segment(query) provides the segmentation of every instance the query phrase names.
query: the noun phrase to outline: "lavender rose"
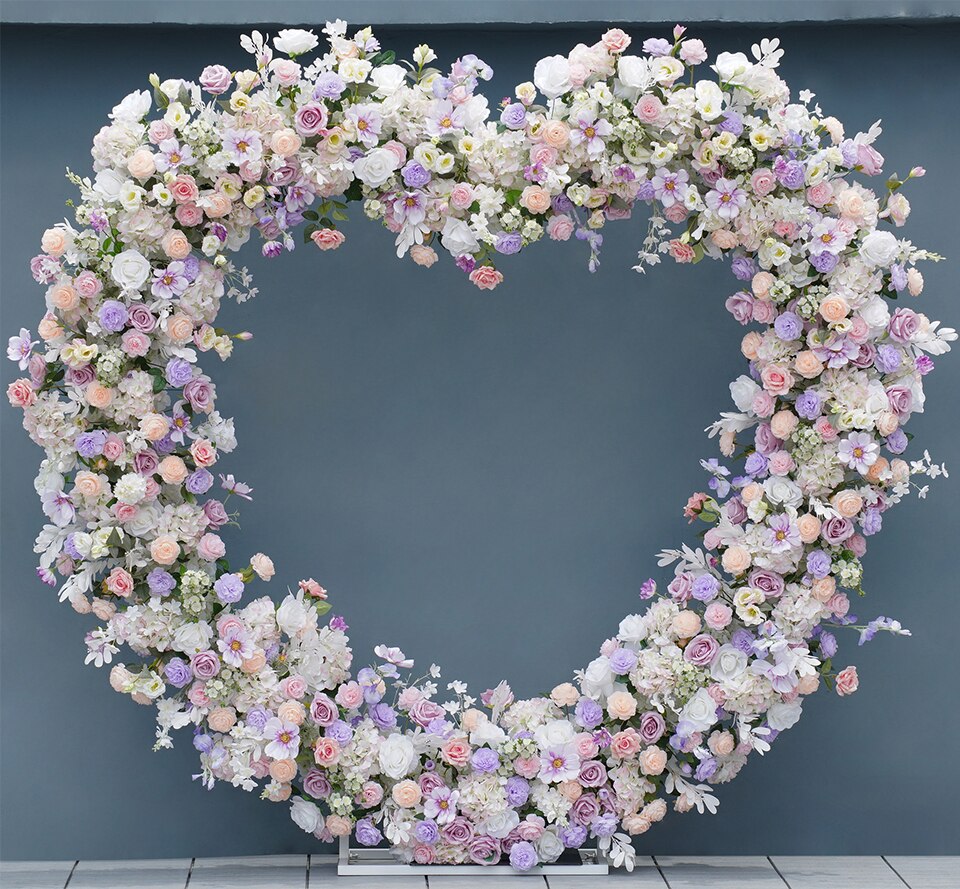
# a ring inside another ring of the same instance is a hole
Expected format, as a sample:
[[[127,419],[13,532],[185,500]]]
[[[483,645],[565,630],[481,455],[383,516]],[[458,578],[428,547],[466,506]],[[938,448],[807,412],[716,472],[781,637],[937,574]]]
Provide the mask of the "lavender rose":
[[[707,634],[699,634],[689,641],[684,651],[684,659],[696,666],[709,666],[716,656],[719,646],[715,638]]]
[[[642,714],[640,718],[640,723],[639,732],[641,737],[645,744],[650,745],[654,744],[665,734],[666,726],[663,717],[658,712],[650,711]]]
[[[537,865],[538,859],[536,851],[534,847],[531,843],[523,841],[515,844],[510,851],[510,860],[511,866],[517,870],[524,872],[530,870]]]

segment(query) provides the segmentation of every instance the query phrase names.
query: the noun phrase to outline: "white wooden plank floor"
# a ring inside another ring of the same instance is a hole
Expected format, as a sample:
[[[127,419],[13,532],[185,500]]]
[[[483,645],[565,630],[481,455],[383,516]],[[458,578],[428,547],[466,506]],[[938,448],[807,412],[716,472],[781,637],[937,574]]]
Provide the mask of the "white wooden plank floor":
[[[784,856],[762,857],[647,857],[639,859],[632,875],[616,870],[609,876],[568,876],[516,875],[500,871],[481,877],[451,875],[383,877],[337,877],[333,855],[286,855],[231,858],[210,858],[127,861],[0,862],[0,889],[330,889],[549,889],[741,889],[960,889],[960,856],[922,857],[898,856],[844,857]]]

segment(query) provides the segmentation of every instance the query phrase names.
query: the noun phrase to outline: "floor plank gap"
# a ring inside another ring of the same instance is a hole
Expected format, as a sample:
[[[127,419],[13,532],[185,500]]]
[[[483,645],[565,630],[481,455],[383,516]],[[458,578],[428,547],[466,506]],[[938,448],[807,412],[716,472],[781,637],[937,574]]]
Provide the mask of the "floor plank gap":
[[[68,889],[70,883],[77,868],[79,864],[79,860],[75,860],[73,865],[70,871],[64,884],[64,889]]]
[[[778,875],[783,882],[787,889],[790,889],[790,884],[784,876],[773,860],[770,856],[766,856],[771,865]]]
[[[890,862],[884,854],[881,858],[885,863],[893,872],[897,877],[908,889],[912,889],[909,884]]]
[[[670,889],[670,884],[657,860],[656,856],[650,856],[657,870],[667,889]]]

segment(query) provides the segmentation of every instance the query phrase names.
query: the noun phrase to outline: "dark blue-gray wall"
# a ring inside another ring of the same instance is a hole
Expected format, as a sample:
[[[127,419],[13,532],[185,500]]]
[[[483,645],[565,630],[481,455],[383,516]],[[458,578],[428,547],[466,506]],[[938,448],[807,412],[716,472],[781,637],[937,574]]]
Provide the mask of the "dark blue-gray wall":
[[[222,324],[257,333],[224,367],[211,363],[223,413],[235,415],[241,446],[222,466],[256,489],[230,542],[236,559],[262,548],[279,564],[273,594],[305,575],[321,580],[351,625],[358,666],[378,641],[397,643],[425,667],[433,660],[479,692],[506,677],[521,696],[543,691],[585,664],[624,614],[639,608],[638,586],[654,573],[657,550],[693,538],[679,512],[687,496],[704,485],[697,459],[716,453],[701,430],[729,405],[726,383],[742,371],[739,329],[722,307],[737,283],[720,265],[663,266],[643,277],[630,270],[644,230],[640,220],[608,226],[600,271],[590,276],[581,244],[542,244],[503,264],[508,281],[493,293],[479,293],[447,262],[426,271],[393,258],[390,234],[359,217],[347,224],[347,245],[334,254],[304,248],[271,264],[247,252],[262,293],[244,307],[225,303]],[[825,692],[811,700],[804,720],[722,792],[719,816],[673,816],[641,840],[644,849],[664,853],[956,853],[958,707],[957,481],[937,482],[926,502],[907,501],[892,513],[866,561],[864,615],[896,615],[915,633],[912,639],[881,638],[860,650],[851,632],[839,657],[860,667],[862,691],[846,701]],[[87,619],[77,616],[34,578],[32,544],[43,518],[31,484],[40,455],[7,407],[0,408],[2,497],[0,855],[4,858],[94,858],[250,854],[312,849],[283,807],[226,787],[209,794],[189,780],[196,762],[187,736],[171,751],[152,754],[152,714],[110,691],[104,672],[82,667]],[[71,190],[61,172],[89,170],[89,142],[113,104],[152,73],[192,77],[208,62],[243,67],[237,27],[90,27],[6,25],[2,34],[2,248],[2,335],[37,326],[43,295],[26,268],[44,228],[63,217]],[[956,263],[958,38],[956,22],[697,27],[712,52],[746,50],[758,37],[779,33],[787,52],[781,69],[795,91],[806,87],[854,133],[883,117],[882,151],[892,172],[922,164],[930,173],[907,191],[915,207],[906,236],[951,258],[923,269],[928,288],[917,307],[950,325],[959,322]],[[596,39],[595,29],[434,29],[426,36],[444,60],[475,51],[497,71],[487,94],[495,101],[529,76],[536,58]],[[927,379],[928,411],[910,424],[920,446],[960,468],[957,413],[960,356],[945,356]],[[386,27],[378,31],[383,43],[407,57],[423,31]],[[668,29],[630,26],[637,40]]]

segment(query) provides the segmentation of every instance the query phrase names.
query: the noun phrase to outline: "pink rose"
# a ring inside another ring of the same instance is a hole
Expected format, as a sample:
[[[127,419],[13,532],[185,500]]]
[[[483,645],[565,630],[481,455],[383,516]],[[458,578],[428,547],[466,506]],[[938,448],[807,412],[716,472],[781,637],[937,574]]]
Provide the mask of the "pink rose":
[[[450,194],[450,202],[455,209],[462,210],[466,210],[473,202],[473,192],[471,186],[466,183],[457,183],[454,187]]]
[[[277,59],[272,62],[270,67],[278,82],[283,86],[293,86],[300,80],[301,72],[301,67],[299,63],[289,59]]]
[[[178,206],[175,211],[174,215],[178,222],[185,227],[192,227],[200,224],[203,219],[203,212],[201,208],[194,203],[186,203]]]
[[[133,329],[125,331],[121,339],[121,349],[128,355],[132,357],[141,357],[146,355],[149,351],[151,343],[149,337],[140,331]]]
[[[441,758],[447,763],[456,767],[462,767],[469,761],[471,753],[471,748],[469,744],[465,739],[459,738],[454,738],[447,741],[441,748]]]
[[[201,86],[204,90],[212,95],[220,95],[226,92],[230,88],[232,81],[232,76],[229,70],[225,67],[221,65],[212,65],[204,68],[201,73],[199,81]]]
[[[150,123],[148,131],[148,138],[151,143],[157,145],[161,142],[174,136],[174,131],[170,124],[162,120],[155,120]]]
[[[838,695],[845,696],[852,694],[857,691],[859,683],[856,666],[849,666],[839,673],[836,678],[836,690]]]
[[[623,52],[627,49],[631,42],[631,37],[622,30],[618,28],[614,28],[607,31],[602,35],[601,42],[604,48],[610,53],[614,54]]]
[[[514,762],[514,769],[517,774],[529,780],[533,778],[539,773],[540,767],[540,761],[538,757],[518,757]]]
[[[808,188],[806,194],[808,203],[815,207],[820,208],[826,205],[832,199],[833,193],[832,185],[827,179],[817,184]]]
[[[343,233],[334,229],[322,228],[312,232],[311,239],[320,249],[325,251],[339,248],[345,242],[345,237]]]
[[[73,282],[73,285],[77,293],[84,298],[90,298],[99,294],[102,290],[102,282],[95,274],[88,270],[84,270],[77,275]]]
[[[187,174],[182,174],[177,176],[169,185],[169,189],[175,200],[178,204],[194,203],[199,197],[199,190],[193,177]]]
[[[491,266],[479,266],[472,271],[469,276],[469,281],[482,290],[492,290],[498,286],[503,280],[503,275],[497,270]]]
[[[683,264],[692,262],[695,256],[695,252],[693,247],[680,241],[679,239],[674,239],[669,242],[669,252],[671,256],[678,263]]]
[[[556,214],[549,218],[546,229],[549,237],[554,240],[561,241],[566,241],[572,236],[574,229],[574,223],[572,219],[565,214]]]
[[[212,562],[222,557],[225,553],[225,545],[222,539],[218,535],[211,533],[207,533],[202,536],[197,546],[197,553],[201,559]]]
[[[293,700],[300,700],[306,693],[306,682],[304,678],[298,675],[293,675],[288,677],[281,682],[281,689],[287,698]]]
[[[335,764],[339,760],[341,751],[340,745],[335,739],[327,737],[319,737],[315,743],[314,748],[314,758],[316,763],[321,766],[330,766]]]
[[[358,683],[352,681],[340,686],[335,696],[337,703],[349,710],[357,709],[363,701],[363,692]]]
[[[635,115],[642,121],[648,124],[653,124],[658,121],[663,111],[663,105],[661,101],[657,96],[650,94],[646,94],[640,98],[634,108]]]
[[[322,104],[315,102],[309,102],[298,109],[294,118],[294,127],[299,134],[306,137],[314,136],[320,133],[327,124],[327,110]]]
[[[31,381],[25,378],[21,378],[10,383],[7,389],[7,394],[10,404],[15,407],[26,408],[32,406],[36,401],[36,394],[33,388]]]
[[[761,197],[765,196],[771,192],[776,186],[777,182],[772,170],[765,168],[761,168],[754,171],[751,176],[750,185],[755,194]]]
[[[635,729],[631,728],[627,728],[614,735],[611,741],[610,747],[611,755],[619,759],[626,759],[634,756],[639,752],[641,745],[641,739]]]
[[[122,597],[127,597],[132,593],[134,586],[134,582],[132,577],[129,572],[120,567],[115,567],[106,579],[106,583],[107,589],[115,595]]]

